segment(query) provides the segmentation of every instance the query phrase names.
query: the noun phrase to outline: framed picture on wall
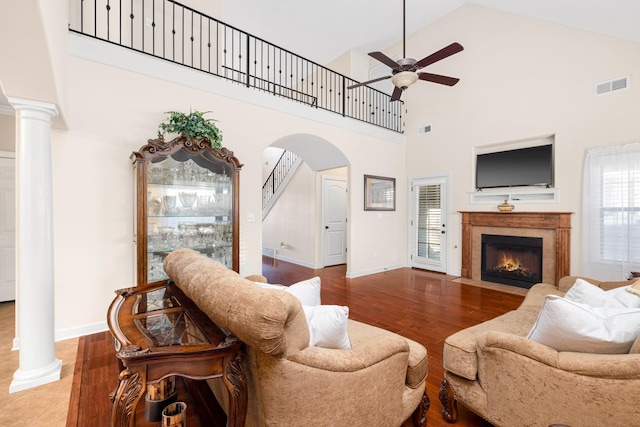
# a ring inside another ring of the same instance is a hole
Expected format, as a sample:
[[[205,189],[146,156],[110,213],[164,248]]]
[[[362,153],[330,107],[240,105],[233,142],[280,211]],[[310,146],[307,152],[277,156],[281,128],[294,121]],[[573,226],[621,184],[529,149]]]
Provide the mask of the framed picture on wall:
[[[395,178],[391,178],[371,175],[364,175],[364,211],[395,211]]]

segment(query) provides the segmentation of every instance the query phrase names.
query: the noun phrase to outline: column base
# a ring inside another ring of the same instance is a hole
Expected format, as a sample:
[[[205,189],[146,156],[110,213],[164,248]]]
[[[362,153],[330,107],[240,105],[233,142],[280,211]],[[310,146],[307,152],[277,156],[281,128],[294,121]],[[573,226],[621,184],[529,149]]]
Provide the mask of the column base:
[[[9,388],[9,394],[21,391],[59,380],[61,372],[62,361],[58,359],[54,359],[54,362],[44,368],[28,371],[26,371],[19,369],[15,372]]]

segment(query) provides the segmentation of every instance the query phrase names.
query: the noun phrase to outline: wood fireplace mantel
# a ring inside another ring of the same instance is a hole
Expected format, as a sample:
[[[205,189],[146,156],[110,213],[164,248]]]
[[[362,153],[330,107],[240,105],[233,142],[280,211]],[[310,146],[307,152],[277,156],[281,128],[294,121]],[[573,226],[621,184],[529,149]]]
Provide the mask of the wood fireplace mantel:
[[[550,284],[557,284],[560,278],[570,274],[570,240],[571,218],[572,213],[568,212],[484,212],[462,211],[462,257],[461,274],[463,278],[472,279],[480,279],[473,276],[474,268],[478,258],[473,256],[473,251],[477,249],[473,243],[473,228],[478,227],[489,227],[500,231],[500,234],[509,235],[518,235],[514,228],[532,230],[551,231],[555,241],[551,242],[554,249],[554,261],[548,266],[543,265],[543,270],[551,268],[556,271],[551,275],[555,283]]]

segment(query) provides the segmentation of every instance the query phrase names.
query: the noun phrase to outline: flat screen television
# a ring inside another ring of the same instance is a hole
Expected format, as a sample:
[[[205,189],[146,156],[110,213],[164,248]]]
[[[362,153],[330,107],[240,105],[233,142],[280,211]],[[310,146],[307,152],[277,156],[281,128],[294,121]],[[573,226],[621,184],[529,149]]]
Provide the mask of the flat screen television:
[[[476,155],[476,188],[480,190],[487,188],[524,186],[553,186],[553,144],[537,146]]]

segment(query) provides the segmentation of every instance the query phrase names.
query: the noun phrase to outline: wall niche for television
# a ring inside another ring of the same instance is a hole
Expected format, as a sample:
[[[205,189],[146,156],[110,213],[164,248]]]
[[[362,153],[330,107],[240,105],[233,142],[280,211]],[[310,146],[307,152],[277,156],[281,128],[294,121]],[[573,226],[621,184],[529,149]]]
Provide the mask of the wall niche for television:
[[[474,192],[470,193],[470,203],[501,203],[505,201],[524,203],[556,203],[558,199],[558,190],[554,187],[555,168],[554,157],[555,135],[546,136],[475,147],[473,163],[474,169]]]

